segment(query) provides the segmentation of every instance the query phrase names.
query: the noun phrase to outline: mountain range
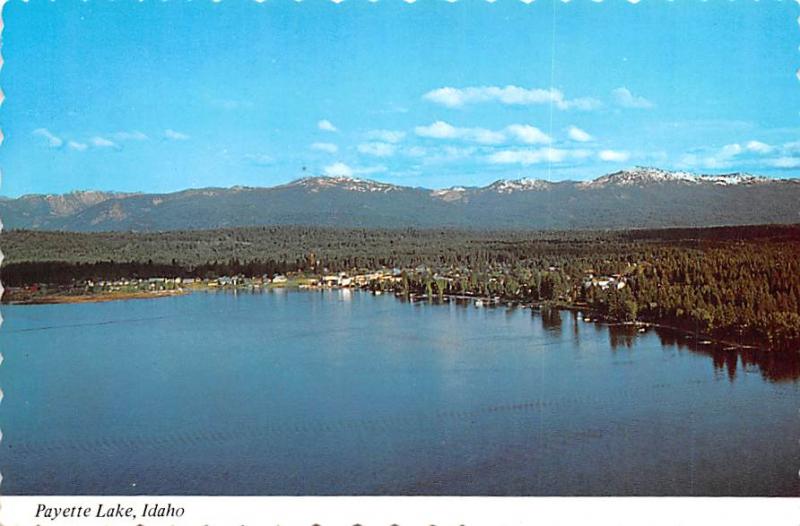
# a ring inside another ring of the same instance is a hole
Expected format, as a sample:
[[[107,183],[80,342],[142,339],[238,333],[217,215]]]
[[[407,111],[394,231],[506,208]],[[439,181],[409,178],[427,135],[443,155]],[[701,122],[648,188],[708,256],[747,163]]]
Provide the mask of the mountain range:
[[[707,175],[639,167],[602,176],[590,181],[549,181],[538,179],[499,180],[485,187],[457,187],[435,190],[346,177],[308,177],[279,186],[262,188],[244,187],[191,189],[164,194],[82,191],[59,195],[33,195],[0,199],[0,215],[5,229],[25,229],[90,232],[95,231],[158,231],[268,225],[299,225],[389,228],[393,227],[499,229],[608,229],[787,223],[800,223],[800,179],[775,179],[740,173]]]

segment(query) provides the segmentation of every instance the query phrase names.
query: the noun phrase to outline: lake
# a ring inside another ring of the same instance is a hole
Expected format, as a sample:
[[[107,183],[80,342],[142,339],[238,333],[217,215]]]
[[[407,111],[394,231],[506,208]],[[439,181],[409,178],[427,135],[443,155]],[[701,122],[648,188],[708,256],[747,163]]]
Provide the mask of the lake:
[[[519,307],[476,308],[472,303],[408,303],[392,296],[345,290],[311,292],[274,290],[261,293],[197,293],[171,298],[94,303],[3,307],[0,425],[3,435],[0,452],[4,494],[512,495],[799,495],[800,365],[796,357],[692,348],[681,335],[650,329],[645,332],[582,321],[580,313],[551,311],[542,313]]]

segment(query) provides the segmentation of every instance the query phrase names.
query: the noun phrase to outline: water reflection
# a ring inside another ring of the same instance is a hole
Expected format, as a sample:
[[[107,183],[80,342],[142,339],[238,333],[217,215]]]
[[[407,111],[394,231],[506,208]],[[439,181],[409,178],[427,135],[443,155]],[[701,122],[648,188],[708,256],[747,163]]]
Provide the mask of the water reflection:
[[[633,347],[634,341],[637,334],[637,329],[634,325],[612,324],[608,324],[609,340],[612,351],[618,350],[621,346],[629,349]]]
[[[800,378],[800,357],[797,353],[751,349],[726,348],[720,345],[700,343],[677,331],[661,328],[654,328],[663,346],[674,346],[681,350],[685,349],[697,354],[708,356],[712,359],[715,370],[726,373],[731,382],[735,380],[738,373],[743,373],[758,370],[764,379],[774,382],[792,382]]]
[[[573,340],[576,344],[580,345],[580,326],[583,320],[582,313],[578,312],[573,314],[571,318],[572,324],[572,330]]]
[[[654,330],[663,346],[671,346],[710,357],[716,370],[727,375],[730,381],[735,381],[738,374],[759,371],[763,378],[772,382],[794,382],[800,378],[800,354],[787,352],[773,352],[756,349],[737,349],[714,344],[703,344],[676,330],[657,327],[648,330]],[[587,330],[591,327],[597,334],[607,329],[610,348],[614,351],[621,349],[633,349],[642,329],[636,326],[618,323],[598,323],[589,316],[579,312],[563,311],[557,308],[543,306],[539,309],[531,309],[532,316],[540,316],[542,327],[548,332],[561,333],[564,322],[563,316],[569,316],[573,341],[579,342],[581,328]],[[450,298],[446,302],[434,297],[430,303],[439,304],[451,303],[461,308],[473,309],[476,305],[474,298]],[[421,300],[397,294],[397,300],[406,303],[419,303]],[[506,314],[511,315],[516,312],[516,308],[506,308]],[[489,306],[488,308],[498,308],[501,306]]]
[[[477,306],[475,297],[463,302],[396,301],[390,294],[273,291],[268,294],[194,294],[161,300],[73,305],[8,306],[0,343],[8,359],[3,376],[13,396],[3,401],[0,424],[12,430],[0,450],[5,471],[15,474],[5,492],[58,494],[97,493],[316,495],[442,494],[459,495],[797,495],[795,442],[797,406],[800,369],[797,357],[754,351],[728,351],[694,343],[679,333],[586,321],[579,313],[549,309],[531,314],[505,304]],[[222,480],[208,469],[208,458],[226,470]],[[127,332],[117,322],[147,323]]]
[[[800,354],[796,353],[730,347],[706,342],[702,343],[679,331],[659,327],[649,328],[656,333],[662,345],[690,351],[711,358],[715,369],[728,377],[731,382],[735,381],[739,374],[758,371],[764,379],[773,382],[794,382],[800,378]],[[580,342],[580,331],[593,329],[597,334],[607,329],[610,348],[614,351],[621,349],[633,349],[641,331],[637,326],[615,323],[598,323],[583,313],[566,311],[543,305],[540,309],[531,309],[532,316],[540,316],[542,326],[546,331],[561,334],[564,316],[569,316],[574,343]],[[475,298],[440,298],[422,299],[414,296],[396,295],[395,298],[402,303],[446,305],[451,304],[457,306],[456,312],[466,309],[472,310],[477,306]],[[281,296],[287,295],[287,289],[277,288],[268,290],[251,290],[253,294],[268,292]],[[349,303],[353,298],[353,291],[346,289],[339,292],[340,300]],[[504,308],[509,316],[517,312],[517,308],[500,305],[485,305],[484,308]],[[236,295],[236,291],[222,290],[217,292]]]
[[[555,332],[561,332],[562,322],[562,315],[560,310],[552,307],[542,306],[539,312],[541,317],[543,328],[548,331]]]

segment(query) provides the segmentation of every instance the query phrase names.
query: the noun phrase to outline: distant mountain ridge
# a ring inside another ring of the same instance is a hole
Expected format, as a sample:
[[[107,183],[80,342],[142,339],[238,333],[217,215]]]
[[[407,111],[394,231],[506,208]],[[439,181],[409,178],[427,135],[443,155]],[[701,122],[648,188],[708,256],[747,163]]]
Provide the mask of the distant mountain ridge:
[[[6,229],[82,231],[157,231],[286,224],[375,228],[412,227],[427,228],[450,227],[482,229],[609,229],[784,223],[800,223],[800,179],[772,179],[744,173],[704,175],[642,167],[607,174],[590,181],[549,181],[538,179],[499,180],[483,187],[458,187],[430,190],[349,177],[307,177],[278,186],[262,188],[245,187],[189,189],[166,194],[124,193],[88,191],[57,195],[32,195],[0,200],[0,216]]]

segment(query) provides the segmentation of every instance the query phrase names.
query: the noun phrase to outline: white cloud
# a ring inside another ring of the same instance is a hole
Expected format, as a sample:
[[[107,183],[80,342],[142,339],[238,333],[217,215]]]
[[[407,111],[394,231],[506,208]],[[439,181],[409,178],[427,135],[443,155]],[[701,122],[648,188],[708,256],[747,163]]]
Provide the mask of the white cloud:
[[[606,149],[608,150],[603,150],[598,153],[598,158],[603,161],[612,162],[622,162],[627,161],[630,157],[630,153],[623,151],[614,150]]]
[[[646,109],[654,106],[652,102],[643,97],[633,95],[630,90],[625,87],[618,87],[611,92],[615,103],[621,107],[630,108]]]
[[[372,142],[368,143],[362,143],[357,146],[357,150],[361,153],[378,157],[388,157],[394,155],[396,150],[396,146],[392,144],[383,142]]]
[[[333,125],[331,121],[324,119],[319,121],[318,120],[317,126],[319,130],[331,132],[338,132],[338,129]]]
[[[94,136],[89,141],[91,145],[97,148],[119,148],[118,144],[106,138],[98,136]]]
[[[405,154],[412,157],[424,157],[428,153],[427,149],[419,146],[414,146],[405,150]]]
[[[425,149],[419,148],[420,151],[413,151],[417,148],[410,148],[405,154],[415,157],[423,157],[422,164],[434,164],[447,163],[469,158],[478,150],[475,146],[461,147],[448,145],[440,148],[433,148]]]
[[[567,100],[558,101],[556,105],[560,109],[564,110],[571,109],[575,109],[585,111],[589,111],[594,110],[602,106],[602,103],[597,99],[589,97],[581,97],[583,98],[578,98]]]
[[[121,131],[113,134],[113,138],[120,141],[144,141],[150,139],[147,135],[139,131],[130,131],[132,132],[125,131]]]
[[[763,153],[765,143],[752,144],[758,141],[752,141],[743,147],[737,143],[728,144],[716,149],[704,148],[699,149],[694,153],[689,153],[682,156],[680,160],[680,166],[692,168],[723,169],[733,167],[733,162],[736,157],[746,153]]]
[[[703,168],[716,169],[729,168],[732,164],[732,159],[740,154],[745,150],[739,144],[733,143],[724,146],[713,151],[706,150],[704,153],[701,148],[700,153],[690,153],[683,156],[680,161],[681,166],[696,168]]]
[[[589,98],[566,99],[561,91],[554,88],[547,89],[533,88],[529,89],[511,85],[503,87],[493,86],[471,87],[461,88],[445,87],[429,91],[423,95],[422,99],[451,108],[458,108],[468,104],[495,102],[508,105],[554,104],[558,108],[563,110],[570,109],[590,110],[598,107],[602,104],[595,99]]]
[[[503,133],[481,128],[461,128],[455,127],[443,121],[437,121],[428,126],[417,126],[414,131],[418,136],[430,138],[443,139],[459,139],[476,142],[483,144],[500,144],[506,139]]]
[[[487,159],[490,164],[533,164],[542,162],[544,158],[539,151],[531,150],[503,150],[491,154]]]
[[[333,177],[352,177],[354,173],[352,168],[346,164],[339,162],[326,166],[323,171],[326,176]]]
[[[537,164],[547,162],[559,163],[571,157],[571,152],[568,150],[547,147],[535,149],[526,149],[504,150],[493,153],[487,157],[487,161],[491,164],[520,164],[524,165]]]
[[[499,144],[505,141],[506,138],[503,132],[495,131],[483,128],[465,128],[463,131],[463,137],[467,140],[476,142],[482,144]]]
[[[324,175],[331,177],[352,177],[356,175],[365,175],[382,172],[386,171],[386,167],[381,165],[369,167],[353,167],[341,162],[337,162],[327,166],[323,170]]]
[[[88,147],[87,143],[82,143],[74,141],[68,141],[67,145],[69,149],[76,151],[85,151]]]
[[[164,134],[165,138],[172,140],[188,140],[189,136],[183,133],[170,129],[165,129]]]
[[[767,161],[767,165],[777,168],[787,169],[796,168],[800,168],[800,158],[787,156],[783,156]]]
[[[573,150],[569,150],[569,157],[575,159],[585,159],[590,157],[594,155],[594,151],[587,149],[575,149]]]
[[[693,153],[689,153],[681,156],[677,166],[680,168],[687,168],[691,169],[704,168],[719,168],[724,166],[720,166],[720,163],[712,157],[708,156],[703,156]]]
[[[788,169],[800,167],[800,161],[795,154],[800,150],[800,142],[790,142],[779,145],[772,145],[756,140],[751,140],[744,144],[734,143],[715,148],[699,148],[689,152],[680,157],[678,167],[698,169],[746,169],[757,170],[761,168],[771,168]]]
[[[457,138],[458,132],[454,126],[442,121],[437,121],[428,126],[417,126],[415,129],[415,133],[420,136],[424,137],[444,139],[449,138]]]
[[[771,147],[771,150],[779,150],[775,157],[765,161],[768,166],[781,169],[789,169],[800,168],[800,141],[795,141],[791,142],[788,142],[776,147]]]
[[[800,141],[794,141],[792,142],[784,143],[781,147],[782,150],[788,152],[800,152]]]
[[[332,143],[316,142],[311,145],[312,149],[325,152],[332,154],[337,153],[339,149],[337,145]]]
[[[419,136],[428,138],[445,139],[457,139],[489,145],[494,145],[506,142],[511,138],[526,144],[547,143],[551,142],[551,138],[546,134],[537,128],[529,125],[513,124],[501,130],[491,130],[483,128],[460,128],[443,121],[437,121],[427,126],[416,126],[415,133]]]
[[[46,142],[48,147],[53,148],[59,148],[63,145],[64,141],[59,137],[55,135],[46,128],[38,128],[32,131],[32,135],[44,138]]]
[[[745,147],[748,151],[761,154],[765,154],[770,152],[774,149],[770,145],[756,140],[752,140],[747,143]]]
[[[743,151],[742,147],[738,144],[733,143],[723,146],[715,156],[719,159],[723,159],[727,160],[739,154]]]
[[[552,138],[534,126],[515,124],[507,127],[506,130],[509,134],[517,138],[520,142],[528,144],[550,143]]]
[[[392,130],[372,130],[367,133],[368,138],[388,143],[397,143],[401,141],[406,137],[406,133],[402,131]]]
[[[581,142],[589,142],[593,140],[593,138],[590,134],[583,130],[575,126],[570,126],[567,131],[570,139],[574,141]]]

